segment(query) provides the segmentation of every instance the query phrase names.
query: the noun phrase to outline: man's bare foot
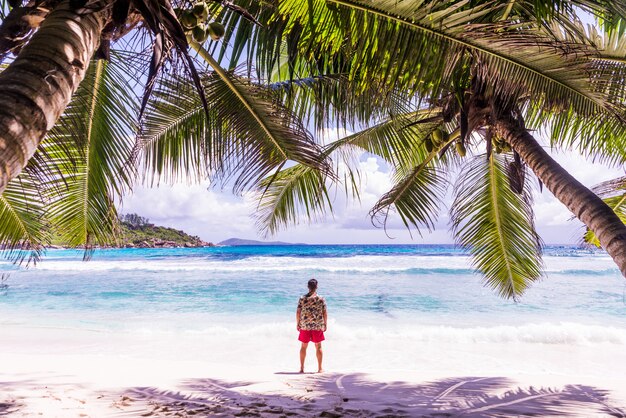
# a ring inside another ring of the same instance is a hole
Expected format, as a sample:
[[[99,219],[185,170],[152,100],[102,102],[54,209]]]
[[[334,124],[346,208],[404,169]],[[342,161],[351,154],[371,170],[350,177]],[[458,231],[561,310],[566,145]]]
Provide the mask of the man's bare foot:
[[[325,371],[322,369],[320,369],[316,372],[318,373],[322,373]]]
[[[300,369],[299,373],[302,373],[300,374],[304,373],[304,369]]]

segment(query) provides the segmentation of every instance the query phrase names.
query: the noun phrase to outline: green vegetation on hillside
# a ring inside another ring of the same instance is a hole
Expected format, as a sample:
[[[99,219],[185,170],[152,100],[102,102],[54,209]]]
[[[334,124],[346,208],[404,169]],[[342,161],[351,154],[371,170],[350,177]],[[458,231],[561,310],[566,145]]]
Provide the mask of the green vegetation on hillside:
[[[204,241],[197,236],[192,236],[180,230],[168,227],[156,226],[147,219],[136,214],[127,214],[120,217],[121,230],[119,247],[199,247],[213,245]]]
[[[135,214],[126,214],[119,217],[120,230],[118,236],[118,243],[112,247],[124,247],[131,248],[135,247],[146,248],[173,247],[194,247],[213,246],[212,243],[206,242],[197,236],[191,236],[183,231],[172,228],[153,225],[148,219]],[[68,245],[59,238],[55,238],[53,242],[55,246],[66,246]]]

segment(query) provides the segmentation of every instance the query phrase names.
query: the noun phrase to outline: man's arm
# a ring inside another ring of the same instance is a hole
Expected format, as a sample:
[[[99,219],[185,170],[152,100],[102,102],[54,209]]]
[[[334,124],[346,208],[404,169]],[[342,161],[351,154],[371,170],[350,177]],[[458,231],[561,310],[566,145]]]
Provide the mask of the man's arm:
[[[328,320],[327,319],[327,311],[326,307],[324,307],[323,314],[324,323],[324,327],[323,331],[325,332],[327,329]]]
[[[296,312],[296,318],[297,330],[300,331],[300,320],[301,310],[299,307]]]

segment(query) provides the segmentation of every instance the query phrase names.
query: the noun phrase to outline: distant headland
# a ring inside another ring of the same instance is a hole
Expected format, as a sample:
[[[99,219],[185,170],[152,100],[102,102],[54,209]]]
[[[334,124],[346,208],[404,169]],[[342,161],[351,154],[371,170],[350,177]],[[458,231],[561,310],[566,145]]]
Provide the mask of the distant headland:
[[[189,247],[187,248],[214,246],[214,244],[203,240],[197,236],[190,235],[183,231],[172,228],[154,225],[148,219],[135,214],[127,214],[120,217],[121,230],[119,247],[128,248],[156,248],[179,247]]]
[[[183,231],[168,227],[158,226],[150,222],[148,218],[143,217],[136,214],[127,214],[119,216],[120,226],[120,230],[116,243],[99,247],[104,248],[171,248],[184,247],[188,248],[205,247],[212,247],[216,244],[202,240],[200,237],[190,235]],[[58,239],[54,239],[51,248],[65,248],[64,243]]]

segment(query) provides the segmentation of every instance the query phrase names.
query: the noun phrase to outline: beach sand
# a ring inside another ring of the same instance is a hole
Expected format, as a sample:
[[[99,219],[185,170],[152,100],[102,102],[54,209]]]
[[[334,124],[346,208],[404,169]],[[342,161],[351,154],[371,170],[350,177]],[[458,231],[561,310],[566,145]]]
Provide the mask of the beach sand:
[[[428,341],[415,345],[408,341],[383,339],[374,344],[338,331],[329,330],[325,350],[325,373],[296,373],[298,344],[286,324],[277,325],[285,331],[263,340],[247,338],[244,330],[226,335],[104,332],[80,329],[33,327],[5,323],[2,330],[0,386],[0,414],[19,417],[250,416],[274,417],[295,416],[311,417],[494,416],[626,416],[626,356],[622,345],[607,341],[596,344],[552,344],[516,341],[492,343],[486,340],[453,342]],[[306,368],[315,370],[314,350],[310,347]]]

